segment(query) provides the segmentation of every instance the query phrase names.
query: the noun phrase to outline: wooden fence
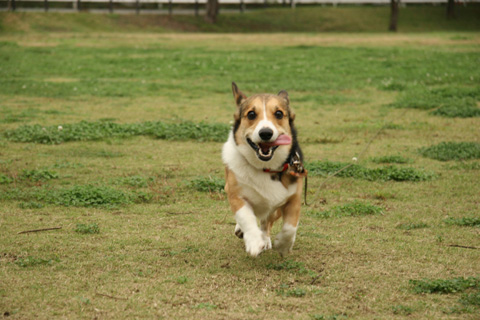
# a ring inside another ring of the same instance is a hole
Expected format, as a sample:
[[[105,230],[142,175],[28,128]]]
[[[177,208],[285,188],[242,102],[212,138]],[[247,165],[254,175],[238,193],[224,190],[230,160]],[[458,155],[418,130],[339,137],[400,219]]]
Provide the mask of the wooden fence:
[[[77,11],[108,11],[112,13],[116,11],[141,13],[140,11],[153,13],[162,11],[173,15],[173,7],[179,8],[183,6],[189,8],[178,10],[178,13],[193,13],[198,15],[201,7],[205,6],[207,0],[8,0],[0,1],[0,10],[23,11],[36,11],[40,10],[49,11],[52,5],[58,9],[58,4],[62,4],[63,11],[79,10]],[[220,5],[227,5],[230,9],[238,6],[238,11],[243,12],[247,5],[259,6],[278,5],[289,6],[293,8],[297,5],[319,4],[324,5],[338,5],[347,4],[351,5],[355,4],[362,5],[366,4],[375,5],[386,5],[390,3],[390,0],[219,0]],[[401,0],[401,4],[444,4],[448,0]],[[457,4],[478,3],[480,0],[463,0],[461,1],[456,1]],[[142,9],[142,7],[148,6],[148,9]]]

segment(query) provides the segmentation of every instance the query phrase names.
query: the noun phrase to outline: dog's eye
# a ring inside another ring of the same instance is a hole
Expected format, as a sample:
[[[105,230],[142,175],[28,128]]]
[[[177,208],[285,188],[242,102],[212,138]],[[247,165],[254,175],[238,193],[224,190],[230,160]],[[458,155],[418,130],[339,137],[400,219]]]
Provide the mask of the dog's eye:
[[[250,120],[254,120],[256,117],[256,113],[253,111],[251,111],[247,113],[247,118]]]
[[[276,111],[275,113],[275,117],[280,120],[281,119],[285,116],[284,115],[282,111]]]

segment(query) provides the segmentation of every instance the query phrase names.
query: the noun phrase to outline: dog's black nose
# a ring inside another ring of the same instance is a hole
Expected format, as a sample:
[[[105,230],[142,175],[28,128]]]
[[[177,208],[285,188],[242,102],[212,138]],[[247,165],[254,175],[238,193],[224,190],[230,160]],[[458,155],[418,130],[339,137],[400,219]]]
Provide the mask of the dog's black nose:
[[[273,130],[269,128],[263,128],[259,131],[259,135],[262,140],[266,141],[270,140],[273,135]]]

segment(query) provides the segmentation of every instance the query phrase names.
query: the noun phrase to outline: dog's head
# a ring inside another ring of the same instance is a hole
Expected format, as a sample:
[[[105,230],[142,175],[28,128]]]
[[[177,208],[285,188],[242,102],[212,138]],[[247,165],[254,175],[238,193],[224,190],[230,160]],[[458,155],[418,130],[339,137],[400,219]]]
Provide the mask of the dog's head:
[[[240,91],[235,83],[232,83],[232,89],[237,107],[234,117],[235,121],[233,131],[235,142],[240,151],[251,164],[258,168],[270,168],[274,169],[282,166],[289,156],[292,145],[296,139],[293,124],[295,116],[289,105],[288,93],[282,89],[277,95],[265,94],[259,94],[248,97]]]

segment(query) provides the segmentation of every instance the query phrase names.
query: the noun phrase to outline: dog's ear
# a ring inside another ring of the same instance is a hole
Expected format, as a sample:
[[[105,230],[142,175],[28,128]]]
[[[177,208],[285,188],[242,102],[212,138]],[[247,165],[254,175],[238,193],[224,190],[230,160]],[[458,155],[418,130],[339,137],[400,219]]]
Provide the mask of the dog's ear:
[[[238,105],[236,106],[240,106],[241,103],[246,99],[247,99],[247,96],[238,89],[238,87],[235,82],[232,82],[232,90],[236,104]]]
[[[279,96],[284,99],[286,100],[287,105],[289,105],[289,99],[287,91],[283,90],[282,90],[278,93],[278,97]]]

